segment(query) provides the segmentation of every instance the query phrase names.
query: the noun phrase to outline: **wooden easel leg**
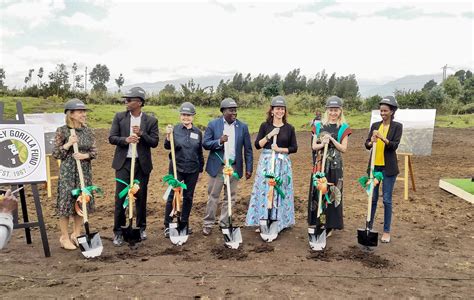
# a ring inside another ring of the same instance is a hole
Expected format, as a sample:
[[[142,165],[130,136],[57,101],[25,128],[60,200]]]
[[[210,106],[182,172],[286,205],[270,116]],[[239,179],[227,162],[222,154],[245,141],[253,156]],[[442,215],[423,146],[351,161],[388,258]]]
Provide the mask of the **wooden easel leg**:
[[[51,192],[51,174],[50,161],[50,157],[48,154],[46,157],[46,161],[47,179],[47,184],[46,182],[47,188],[47,192],[48,198],[51,198],[52,193]]]
[[[45,257],[49,257],[51,256],[50,251],[45,224],[44,222],[41,204],[39,195],[37,187],[37,184],[32,184],[32,188],[34,200],[39,226],[42,242],[44,250]]]
[[[407,157],[409,158],[409,170],[412,186],[413,191],[415,191],[416,193],[416,189],[414,175],[412,161],[411,156]]]
[[[27,206],[26,202],[25,189],[23,189],[19,191],[21,207],[22,210],[23,220],[24,223],[29,223],[29,219],[28,215]],[[31,236],[31,232],[29,227],[25,227],[25,236],[27,244],[31,244],[32,243]]]
[[[408,162],[409,156],[407,155],[405,155],[404,166],[405,164],[404,173],[404,199],[407,200],[408,200],[408,182],[409,164],[409,160]]]

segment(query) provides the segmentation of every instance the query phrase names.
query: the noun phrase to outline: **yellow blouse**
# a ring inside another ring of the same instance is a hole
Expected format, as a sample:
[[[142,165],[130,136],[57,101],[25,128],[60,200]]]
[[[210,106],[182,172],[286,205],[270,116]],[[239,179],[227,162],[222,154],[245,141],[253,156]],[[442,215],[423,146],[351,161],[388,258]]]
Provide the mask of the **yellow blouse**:
[[[378,166],[385,166],[384,156],[384,152],[385,144],[381,139],[377,139],[376,146],[375,144],[376,150],[375,165]],[[384,127],[383,123],[381,123],[380,128],[379,126],[378,130],[383,136],[385,138],[387,137],[388,129],[389,131],[389,126]]]

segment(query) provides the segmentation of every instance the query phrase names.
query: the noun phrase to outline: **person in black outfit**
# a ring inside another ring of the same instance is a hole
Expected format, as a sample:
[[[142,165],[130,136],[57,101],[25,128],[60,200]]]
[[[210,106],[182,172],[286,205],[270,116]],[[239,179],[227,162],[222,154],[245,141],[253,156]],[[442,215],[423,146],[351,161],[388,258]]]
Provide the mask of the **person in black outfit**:
[[[135,169],[135,179],[140,181],[140,188],[136,195],[136,210],[137,214],[136,223],[140,229],[141,239],[145,240],[147,236],[145,231],[146,227],[146,215],[147,187],[149,179],[149,175],[153,169],[151,154],[151,148],[156,148],[159,140],[158,122],[156,118],[141,111],[145,101],[145,91],[139,87],[134,87],[127,92],[124,96],[127,110],[124,112],[118,112],[114,117],[109,135],[109,141],[112,145],[116,145],[112,166],[116,171],[115,177],[129,184],[130,178],[132,150],[131,143],[137,143],[137,151]],[[123,207],[125,197],[121,198],[119,196],[120,191],[125,187],[123,183],[117,182],[115,196],[114,231],[114,237],[113,244],[120,247],[123,243],[123,238],[121,226],[125,226],[126,222],[125,210]]]
[[[373,123],[370,129],[368,137],[365,143],[365,148],[370,149],[374,146],[376,147],[375,168],[374,172],[383,172],[383,177],[382,186],[384,210],[384,230],[381,241],[385,243],[390,243],[390,231],[392,212],[392,195],[397,175],[399,174],[399,171],[396,151],[400,142],[403,130],[403,124],[393,121],[395,112],[398,108],[398,104],[396,100],[393,96],[386,96],[379,102],[379,108],[382,121]],[[372,229],[379,196],[379,184],[374,187],[372,202],[371,219],[369,226]]]
[[[258,168],[250,199],[246,220],[246,226],[258,226],[261,219],[265,219],[268,217],[267,202],[267,195],[269,191],[268,179],[265,177],[265,173],[271,173],[271,164],[272,150],[276,151],[275,162],[274,175],[280,178],[282,182],[280,187],[285,197],[274,191],[274,203],[278,208],[273,207],[271,218],[273,220],[278,220],[278,230],[280,231],[295,225],[294,208],[294,198],[292,174],[292,166],[289,154],[297,152],[297,144],[295,130],[293,126],[287,122],[286,100],[281,96],[277,96],[272,99],[271,106],[267,114],[267,120],[261,124],[260,128],[255,141],[256,150],[264,148],[259,159]],[[276,136],[276,144],[273,144],[273,137]]]
[[[170,135],[173,134],[174,142],[176,164],[178,181],[182,181],[186,184],[187,188],[183,190],[183,201],[182,210],[180,218],[183,228],[188,227],[188,233],[192,232],[188,226],[189,218],[192,206],[195,187],[200,173],[203,173],[204,161],[202,146],[202,132],[192,124],[195,113],[195,106],[189,102],[184,102],[179,109],[181,123],[175,126],[167,125],[166,138],[164,144],[164,149],[171,150]],[[164,233],[165,237],[169,238],[169,224],[174,219],[170,216],[172,209],[172,203],[174,192],[172,189],[168,197],[166,205],[164,223],[165,228]],[[173,174],[173,166],[170,152],[170,157],[169,174]]]

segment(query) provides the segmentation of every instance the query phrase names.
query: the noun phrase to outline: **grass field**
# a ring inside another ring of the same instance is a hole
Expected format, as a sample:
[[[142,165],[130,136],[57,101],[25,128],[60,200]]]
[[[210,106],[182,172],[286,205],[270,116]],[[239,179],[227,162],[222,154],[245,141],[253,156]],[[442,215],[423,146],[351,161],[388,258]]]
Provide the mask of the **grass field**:
[[[474,182],[472,182],[470,178],[466,178],[462,179],[445,179],[445,181],[450,183],[463,190],[469,193],[474,195]]]
[[[0,97],[0,102],[4,102],[6,114],[8,118],[12,118],[16,111],[15,102],[20,99],[25,113],[62,112],[64,103],[38,98],[24,97],[20,98],[14,97]],[[88,121],[90,126],[94,128],[109,128],[115,113],[124,110],[124,105],[105,105],[89,104],[88,106],[91,110],[88,114]],[[145,105],[144,111],[153,113],[158,117],[160,129],[164,129],[167,124],[173,124],[177,122],[178,118],[178,108],[173,106],[149,106]],[[474,126],[474,114],[468,115],[445,115],[436,117],[436,127],[466,128]],[[259,125],[264,121],[267,108],[247,108],[238,110],[238,118],[248,124],[251,132],[258,132]],[[209,120],[220,115],[219,107],[197,107],[197,114],[194,121],[195,125],[202,128],[207,125]],[[351,127],[355,129],[368,128],[370,121],[370,113],[358,113],[350,112],[346,114],[346,118]],[[309,121],[313,119],[313,115],[305,112],[297,112],[289,116],[289,122],[298,130],[309,130]]]

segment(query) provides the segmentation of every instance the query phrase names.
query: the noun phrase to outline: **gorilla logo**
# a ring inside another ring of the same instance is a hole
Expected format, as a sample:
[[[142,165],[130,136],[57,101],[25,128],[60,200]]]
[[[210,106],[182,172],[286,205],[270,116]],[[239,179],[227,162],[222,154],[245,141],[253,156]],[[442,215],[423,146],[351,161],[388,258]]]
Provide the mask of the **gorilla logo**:
[[[11,140],[5,140],[1,142],[0,143],[0,149],[4,151],[1,152],[7,154],[0,157],[0,166],[3,166],[8,168],[12,168],[20,166],[24,162],[20,157],[20,152],[18,149],[16,144]],[[21,143],[18,145],[26,151],[26,147]],[[14,142],[18,143],[20,142],[16,141]]]

